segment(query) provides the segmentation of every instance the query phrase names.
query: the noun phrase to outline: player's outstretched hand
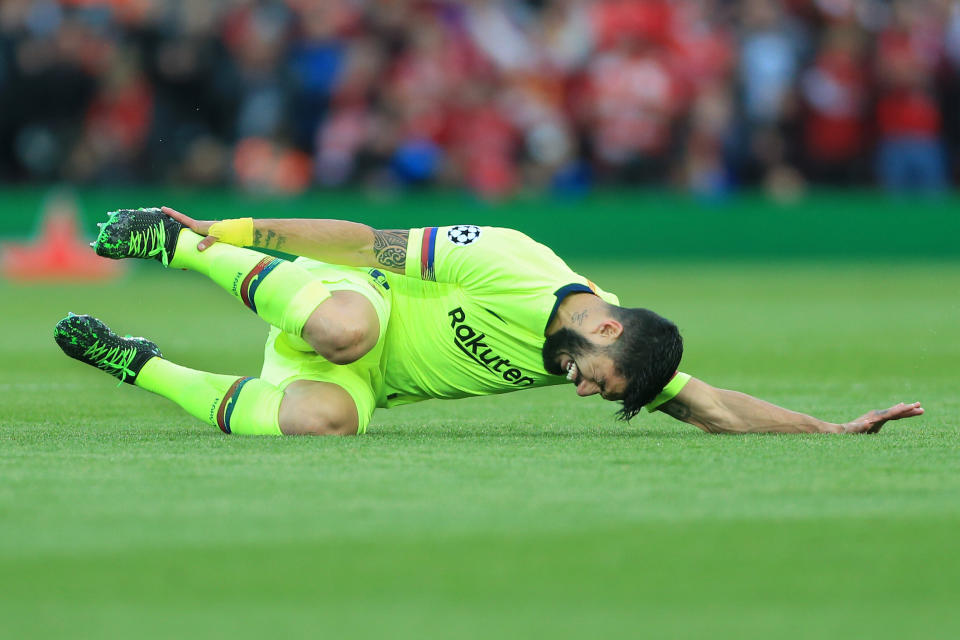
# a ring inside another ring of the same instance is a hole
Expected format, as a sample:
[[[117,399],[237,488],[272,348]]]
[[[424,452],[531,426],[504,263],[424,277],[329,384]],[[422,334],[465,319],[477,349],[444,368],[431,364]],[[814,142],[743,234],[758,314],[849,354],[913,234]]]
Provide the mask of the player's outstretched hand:
[[[203,251],[218,241],[217,237],[208,235],[210,227],[215,221],[196,220],[169,207],[164,206],[160,208],[163,213],[173,218],[197,234],[205,236],[198,244],[198,250]]]
[[[877,433],[886,422],[921,415],[925,412],[919,401],[910,404],[900,403],[884,410],[874,410],[850,422],[841,425],[846,433]]]

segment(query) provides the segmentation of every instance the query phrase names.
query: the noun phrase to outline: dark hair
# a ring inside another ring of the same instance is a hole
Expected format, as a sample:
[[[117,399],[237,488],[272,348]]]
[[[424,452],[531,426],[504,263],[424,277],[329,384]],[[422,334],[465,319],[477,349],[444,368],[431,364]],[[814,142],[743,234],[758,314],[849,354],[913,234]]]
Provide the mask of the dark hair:
[[[617,413],[618,420],[629,420],[656,397],[671,380],[678,368],[683,352],[683,343],[677,326],[672,322],[647,309],[613,307],[611,315],[623,325],[623,332],[618,340],[608,348],[618,373],[626,378],[627,384],[622,401],[622,407]]]

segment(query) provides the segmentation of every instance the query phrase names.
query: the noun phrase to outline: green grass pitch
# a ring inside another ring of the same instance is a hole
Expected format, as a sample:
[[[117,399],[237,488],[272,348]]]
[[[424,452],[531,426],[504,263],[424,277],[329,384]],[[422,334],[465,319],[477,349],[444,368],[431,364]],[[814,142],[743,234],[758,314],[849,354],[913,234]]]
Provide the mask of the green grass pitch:
[[[949,638],[960,631],[960,431],[960,297],[960,264],[784,264],[614,265],[574,263],[574,267],[634,305],[648,306],[679,322],[688,346],[683,369],[714,384],[742,390],[837,422],[900,400],[925,402],[926,416],[887,426],[879,436],[713,436],[646,412],[628,426],[612,421],[613,404],[576,397],[572,386],[453,402],[431,402],[378,413],[365,437],[340,439],[226,437],[162,399],[123,385],[59,354],[51,328],[68,311],[96,314],[120,331],[152,337],[171,359],[198,368],[238,374],[257,373],[265,325],[227,295],[196,276],[148,265],[109,287],[1,285],[0,370],[0,637],[139,637],[558,638],[591,637],[708,638]]]

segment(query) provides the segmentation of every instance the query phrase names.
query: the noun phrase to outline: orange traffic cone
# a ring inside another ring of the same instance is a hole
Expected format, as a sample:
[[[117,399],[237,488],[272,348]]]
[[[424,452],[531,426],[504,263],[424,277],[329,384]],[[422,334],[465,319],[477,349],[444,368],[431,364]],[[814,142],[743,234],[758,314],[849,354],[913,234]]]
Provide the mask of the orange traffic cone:
[[[76,209],[72,202],[61,198],[55,198],[48,203],[39,235],[32,243],[3,243],[0,247],[0,272],[6,278],[16,281],[102,281],[116,278],[124,272],[125,264],[97,256],[80,233]]]

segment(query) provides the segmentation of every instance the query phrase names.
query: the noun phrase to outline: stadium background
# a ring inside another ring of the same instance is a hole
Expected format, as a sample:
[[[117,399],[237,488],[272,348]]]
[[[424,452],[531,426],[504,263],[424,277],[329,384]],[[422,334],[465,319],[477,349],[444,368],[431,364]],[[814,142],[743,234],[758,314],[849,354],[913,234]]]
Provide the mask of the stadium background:
[[[488,2],[6,0],[0,4],[0,452],[0,614],[9,637],[230,636],[563,637],[648,635],[654,637],[956,637],[960,622],[958,401],[960,254],[960,3],[951,0],[539,1]],[[836,421],[897,400],[924,400],[928,415],[870,438],[710,437],[658,414],[617,425],[602,401],[576,399],[569,387],[378,412],[368,437],[349,439],[225,439],[162,400],[116,384],[63,357],[50,338],[52,325],[68,311],[93,313],[124,331],[154,338],[170,358],[196,368],[241,374],[257,371],[264,325],[204,280],[149,264],[104,263],[85,248],[105,210],[161,203],[204,217],[345,217],[383,228],[462,223],[506,225],[526,231],[628,304],[648,306],[679,322],[688,346],[683,368],[708,381]]]

